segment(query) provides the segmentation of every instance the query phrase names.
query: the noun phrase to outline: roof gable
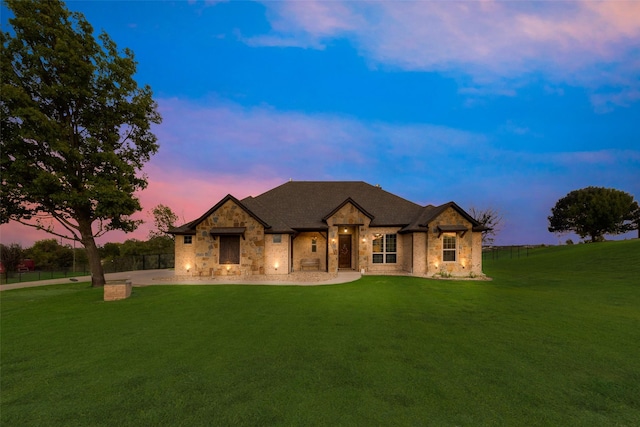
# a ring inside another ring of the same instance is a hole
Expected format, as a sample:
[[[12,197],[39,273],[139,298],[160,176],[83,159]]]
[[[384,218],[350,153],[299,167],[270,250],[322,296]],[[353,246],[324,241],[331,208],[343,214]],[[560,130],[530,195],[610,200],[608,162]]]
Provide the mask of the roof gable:
[[[348,204],[352,205],[359,211],[369,218],[371,221],[375,218],[368,212],[358,204],[350,197],[349,197],[329,213],[322,218],[325,222],[331,217],[338,213],[342,208]]]
[[[258,222],[266,228],[264,229],[270,228],[270,225],[248,208],[240,201],[230,194],[228,194],[214,206],[197,219],[179,227],[174,228],[168,231],[171,234],[193,234],[197,226],[219,209],[226,203],[230,201],[238,206]]]
[[[408,225],[401,230],[401,232],[407,232],[426,231],[428,228],[430,223],[440,216],[444,212],[449,208],[452,208],[466,220],[471,223],[474,231],[483,231],[482,225],[454,202],[452,201],[436,207],[430,205],[423,208],[422,212]]]

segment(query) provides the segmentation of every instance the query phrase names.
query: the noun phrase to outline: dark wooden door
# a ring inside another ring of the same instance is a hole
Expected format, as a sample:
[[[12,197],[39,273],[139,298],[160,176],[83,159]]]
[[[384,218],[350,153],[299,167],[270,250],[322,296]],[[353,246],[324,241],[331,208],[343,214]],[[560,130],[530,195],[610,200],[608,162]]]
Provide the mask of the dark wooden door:
[[[351,263],[352,256],[351,255],[351,235],[339,235],[339,268],[351,268],[352,264]]]

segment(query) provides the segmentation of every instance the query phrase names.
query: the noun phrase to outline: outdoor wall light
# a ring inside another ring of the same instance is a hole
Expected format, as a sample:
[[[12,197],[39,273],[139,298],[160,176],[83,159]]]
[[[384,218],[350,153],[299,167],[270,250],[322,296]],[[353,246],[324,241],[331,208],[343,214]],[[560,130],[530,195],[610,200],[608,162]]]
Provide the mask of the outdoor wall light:
[[[345,226],[344,231],[346,233],[348,231],[346,227]]]
[[[189,272],[191,267],[189,267],[191,266],[187,264],[186,267],[186,271]]]
[[[229,271],[231,267],[229,266],[231,265],[227,265],[226,268],[227,271]]]
[[[277,271],[279,266],[279,264],[277,261],[274,265],[275,270]]]
[[[366,238],[362,238],[362,242],[365,243],[366,243]]]

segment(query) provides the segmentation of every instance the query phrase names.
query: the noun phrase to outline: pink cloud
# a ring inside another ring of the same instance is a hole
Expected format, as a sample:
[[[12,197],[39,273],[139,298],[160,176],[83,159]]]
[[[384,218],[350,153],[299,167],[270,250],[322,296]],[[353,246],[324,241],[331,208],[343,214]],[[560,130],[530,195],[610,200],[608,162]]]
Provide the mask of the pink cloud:
[[[269,7],[268,13],[272,28],[279,34],[271,35],[264,35],[245,38],[240,37],[243,41],[252,46],[289,47],[324,49],[323,39],[354,30],[359,26],[367,24],[348,5],[337,2],[312,1],[298,2],[276,2],[266,3]]]
[[[192,169],[233,175],[240,173],[269,178],[283,176],[287,178],[302,165],[308,175],[321,175],[323,167],[346,153],[356,162],[361,161],[372,131],[359,122],[348,118],[320,115],[307,115],[294,112],[278,111],[268,107],[244,108],[234,104],[223,103],[213,100],[205,106],[174,99],[159,100],[165,122],[156,129],[161,145],[160,153],[154,161],[170,164],[173,169],[189,164]]]
[[[310,33],[316,37],[331,36],[337,33],[353,30],[365,23],[357,12],[347,4],[336,2],[316,1],[294,2],[281,2],[271,5],[277,12],[273,18],[272,23],[273,28],[278,31],[288,31],[293,22],[297,29]]]
[[[148,188],[138,194],[143,210],[135,214],[132,218],[146,221],[137,230],[131,233],[116,231],[109,232],[97,240],[100,245],[109,242],[122,242],[128,239],[148,240],[149,231],[153,229],[153,218],[150,212],[156,205],[163,204],[170,207],[179,216],[178,225],[196,219],[214,205],[227,194],[231,194],[240,199],[250,196],[255,196],[286,181],[282,178],[265,179],[258,176],[220,175],[212,173],[191,172],[187,169],[168,170],[149,164],[145,170],[148,176],[149,183]],[[0,242],[4,244],[19,243],[25,248],[30,247],[35,241],[54,238],[60,240],[60,238],[45,232],[14,222],[0,226]],[[52,223],[56,231],[62,231],[61,227]],[[67,240],[62,240],[62,244],[72,244]]]
[[[640,2],[634,1],[583,1],[582,3],[585,8],[591,10],[606,27],[607,31],[606,39],[623,37],[632,38],[638,37],[640,33]],[[585,31],[589,30],[585,27]]]
[[[139,196],[146,213],[158,204],[163,204],[170,207],[178,216],[180,224],[197,218],[228,194],[240,199],[250,196],[255,196],[286,181],[280,177],[264,178],[259,175],[248,174],[224,175],[213,172],[207,173],[200,171],[190,171],[186,168],[177,167],[173,170],[167,170],[158,166],[151,165],[145,169],[149,177],[149,187]],[[151,217],[147,218],[152,221]]]
[[[591,88],[610,85],[617,76],[631,83],[631,90],[638,90],[637,75],[640,69],[635,56],[640,43],[640,2],[629,1],[519,2],[485,1],[469,2],[360,2],[342,1],[328,2],[318,1],[265,2],[273,32],[251,40],[252,45],[281,46],[298,46],[322,48],[333,38],[348,38],[373,63],[411,70],[448,72],[471,76],[476,84],[495,85],[502,91],[501,81],[526,79],[529,74],[543,72],[553,81],[581,85]],[[619,96],[608,99],[613,104],[636,99]]]

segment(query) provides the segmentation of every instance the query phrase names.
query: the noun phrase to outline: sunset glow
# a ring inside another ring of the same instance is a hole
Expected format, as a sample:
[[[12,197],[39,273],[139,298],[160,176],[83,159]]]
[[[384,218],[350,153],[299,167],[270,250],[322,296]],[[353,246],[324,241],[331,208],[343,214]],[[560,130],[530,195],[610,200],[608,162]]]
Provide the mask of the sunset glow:
[[[506,219],[495,244],[559,243],[559,237],[547,232],[547,217],[556,201],[573,190],[590,186],[613,187],[640,197],[640,1],[513,2],[491,1],[368,2],[336,1],[221,2],[213,1],[145,2],[76,1],[67,3],[69,9],[83,13],[97,32],[105,30],[121,49],[132,48],[138,62],[138,82],[152,87],[164,122],[154,128],[161,149],[144,168],[150,184],[139,196],[144,209],[136,217],[149,221],[132,234],[110,232],[98,242],[146,239],[153,220],[148,212],[159,203],[169,206],[184,223],[195,219],[229,193],[238,198],[260,194],[289,180],[362,180],[420,204],[440,205],[452,200],[464,208],[495,208]],[[13,223],[0,226],[2,244],[17,242],[26,247],[51,235]],[[2,29],[7,32],[10,13],[2,6]]]

